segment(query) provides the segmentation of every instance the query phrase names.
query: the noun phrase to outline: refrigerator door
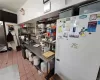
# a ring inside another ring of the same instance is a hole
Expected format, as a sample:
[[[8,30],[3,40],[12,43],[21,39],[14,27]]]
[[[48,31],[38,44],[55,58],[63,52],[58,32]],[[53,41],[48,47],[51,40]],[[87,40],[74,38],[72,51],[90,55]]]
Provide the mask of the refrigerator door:
[[[67,46],[66,40],[65,42],[62,38],[64,37],[62,37],[63,33],[63,26],[65,25],[66,19],[67,18],[62,18],[64,19],[59,19],[57,22],[57,24],[56,37],[57,35],[56,40],[56,51],[55,60],[56,58],[55,63],[55,73],[59,74],[61,77],[63,74],[64,71],[65,73],[64,68],[67,66],[63,65],[66,63],[61,61],[64,61],[65,55],[64,50],[65,52],[64,48],[66,43]],[[64,75],[63,77],[65,78]],[[64,78],[64,80],[65,80],[65,79]]]
[[[7,46],[6,42],[4,29],[3,23],[4,22],[0,21],[0,51],[4,51],[7,50]]]
[[[99,16],[95,18],[93,15],[95,14],[98,15],[100,14],[100,12],[96,12],[96,13],[87,14],[74,17],[73,17],[75,20],[75,25],[74,23],[73,25],[73,21],[71,17],[70,20],[71,18],[70,22],[72,23],[70,26],[70,30],[69,33],[71,33],[71,32],[75,34],[75,29],[73,29],[71,28],[77,26],[76,29],[77,32],[79,33],[81,29],[85,28],[85,30],[84,35],[79,34],[79,37],[73,36],[75,37],[71,36],[67,36],[69,37],[67,39],[63,37],[64,38],[59,38],[59,34],[61,36],[58,32],[57,35],[57,39],[58,37],[56,44],[57,42],[56,48],[57,46],[56,51],[56,56],[55,69],[55,73],[59,74],[63,79],[64,77],[64,80],[96,80],[96,79],[100,65],[100,52],[99,54],[100,50],[100,43],[99,45],[100,38],[99,33],[100,35],[100,18]],[[59,31],[59,28],[60,24],[58,19],[57,24],[57,31]],[[91,16],[92,14],[92,18]],[[67,34],[69,35],[71,34]]]

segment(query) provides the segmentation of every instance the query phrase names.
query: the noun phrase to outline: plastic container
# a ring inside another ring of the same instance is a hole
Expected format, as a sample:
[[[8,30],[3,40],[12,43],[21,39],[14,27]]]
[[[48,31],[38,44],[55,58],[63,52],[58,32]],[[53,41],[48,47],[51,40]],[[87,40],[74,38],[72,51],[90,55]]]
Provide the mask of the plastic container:
[[[33,58],[31,57],[29,57],[29,61],[32,62],[33,60]]]
[[[41,70],[43,73],[47,73],[47,63],[43,62],[41,64]],[[50,71],[50,64],[48,62],[48,71]]]
[[[32,55],[32,53],[30,52],[28,52],[29,57],[33,56]]]
[[[29,58],[29,53],[28,55],[29,52],[26,48],[25,52],[26,54],[26,58]]]
[[[38,66],[40,62],[40,59],[36,56],[34,56],[33,59],[33,64],[36,66]]]

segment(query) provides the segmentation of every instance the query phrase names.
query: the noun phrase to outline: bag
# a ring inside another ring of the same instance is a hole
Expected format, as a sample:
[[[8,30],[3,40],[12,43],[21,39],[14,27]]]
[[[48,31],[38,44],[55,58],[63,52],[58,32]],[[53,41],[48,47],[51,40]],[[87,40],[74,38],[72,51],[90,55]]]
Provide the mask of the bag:
[[[9,30],[9,32],[7,36],[7,42],[9,42],[14,41],[13,36]]]

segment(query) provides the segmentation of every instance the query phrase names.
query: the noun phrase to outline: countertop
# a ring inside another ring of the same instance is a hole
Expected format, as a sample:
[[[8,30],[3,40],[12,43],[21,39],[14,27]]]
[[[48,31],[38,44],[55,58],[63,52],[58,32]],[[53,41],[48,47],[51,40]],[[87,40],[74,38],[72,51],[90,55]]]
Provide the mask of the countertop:
[[[25,47],[37,56],[45,62],[48,62],[52,60],[53,58],[54,60],[55,55],[52,56],[48,58],[46,58],[41,54],[43,54],[43,50],[42,52],[41,47],[35,47],[31,44],[23,44],[24,46]]]

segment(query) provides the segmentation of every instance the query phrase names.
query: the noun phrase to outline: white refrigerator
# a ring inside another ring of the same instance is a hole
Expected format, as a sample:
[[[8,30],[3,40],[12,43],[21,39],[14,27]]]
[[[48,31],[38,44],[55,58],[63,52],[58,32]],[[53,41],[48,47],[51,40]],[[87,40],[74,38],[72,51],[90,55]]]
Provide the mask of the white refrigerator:
[[[100,12],[94,12],[96,13],[86,14],[85,14],[68,18],[65,18],[57,20],[57,28],[56,45],[55,66],[55,73],[56,73],[64,79],[62,80],[96,80],[100,65]]]

